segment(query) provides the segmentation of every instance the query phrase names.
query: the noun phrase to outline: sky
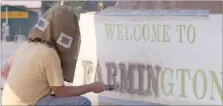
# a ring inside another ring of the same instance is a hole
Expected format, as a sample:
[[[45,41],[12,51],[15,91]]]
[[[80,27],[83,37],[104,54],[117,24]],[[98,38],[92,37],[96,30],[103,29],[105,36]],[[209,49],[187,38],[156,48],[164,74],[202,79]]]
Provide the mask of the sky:
[[[41,7],[41,1],[1,1],[2,5],[6,4],[11,5],[19,5],[26,6],[28,8],[37,8]]]

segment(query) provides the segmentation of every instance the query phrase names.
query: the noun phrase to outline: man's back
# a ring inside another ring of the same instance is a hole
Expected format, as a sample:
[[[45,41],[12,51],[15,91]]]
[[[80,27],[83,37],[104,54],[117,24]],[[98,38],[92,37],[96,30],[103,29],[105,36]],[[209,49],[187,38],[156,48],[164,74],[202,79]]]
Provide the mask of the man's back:
[[[47,60],[54,58],[54,59],[59,57],[58,56],[55,50],[46,46],[46,45],[34,43],[26,43],[16,52],[14,60],[12,65],[10,71],[7,81],[5,84],[2,99],[2,105],[27,105],[34,104],[41,98],[51,93],[51,91],[46,74],[48,70],[45,70],[45,65]],[[58,72],[58,76],[62,76],[62,73]],[[61,82],[63,81],[62,79]]]

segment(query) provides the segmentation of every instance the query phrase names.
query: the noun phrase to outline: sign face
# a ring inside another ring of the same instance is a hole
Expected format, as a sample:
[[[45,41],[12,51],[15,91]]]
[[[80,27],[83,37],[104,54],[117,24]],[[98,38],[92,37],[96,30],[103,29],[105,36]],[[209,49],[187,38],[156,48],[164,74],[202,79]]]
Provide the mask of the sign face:
[[[107,84],[115,85],[115,90],[111,92],[104,92],[99,95],[123,100],[147,102],[151,102],[168,105],[195,105],[197,104],[202,105],[206,104],[215,105],[221,105],[223,100],[222,79],[222,15],[211,15],[205,18],[189,17],[156,17],[118,16],[104,16],[88,14],[82,14],[80,21],[80,27],[82,38],[82,42],[78,59],[74,82],[77,84],[84,84],[83,79],[87,68],[86,67],[85,61],[91,61],[93,72],[92,77],[101,76],[97,78]]]
[[[8,14],[8,18],[28,18],[28,12],[22,11],[9,11]],[[6,18],[7,14],[6,12],[1,12],[1,18]]]

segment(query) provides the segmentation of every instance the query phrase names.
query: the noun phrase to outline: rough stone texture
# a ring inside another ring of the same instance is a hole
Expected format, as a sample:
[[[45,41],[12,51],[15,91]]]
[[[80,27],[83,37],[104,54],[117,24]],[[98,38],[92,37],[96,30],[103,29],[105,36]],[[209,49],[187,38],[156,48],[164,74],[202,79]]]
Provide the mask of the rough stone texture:
[[[116,8],[123,9],[143,10],[158,9],[166,9],[164,10],[179,9],[196,10],[208,10],[212,13],[222,13],[223,9],[222,7],[223,3],[223,1],[118,1],[115,6]]]

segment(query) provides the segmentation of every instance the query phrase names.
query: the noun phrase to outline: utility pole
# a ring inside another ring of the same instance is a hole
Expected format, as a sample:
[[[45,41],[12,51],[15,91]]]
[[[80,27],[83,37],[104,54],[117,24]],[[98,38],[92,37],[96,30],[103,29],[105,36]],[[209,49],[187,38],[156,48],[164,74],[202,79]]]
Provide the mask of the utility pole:
[[[8,7],[6,5],[6,12],[5,10],[6,14],[6,15],[5,19],[6,17],[5,21],[6,19],[6,24],[8,24]]]
[[[62,2],[59,4],[64,5],[64,1],[60,1]]]

